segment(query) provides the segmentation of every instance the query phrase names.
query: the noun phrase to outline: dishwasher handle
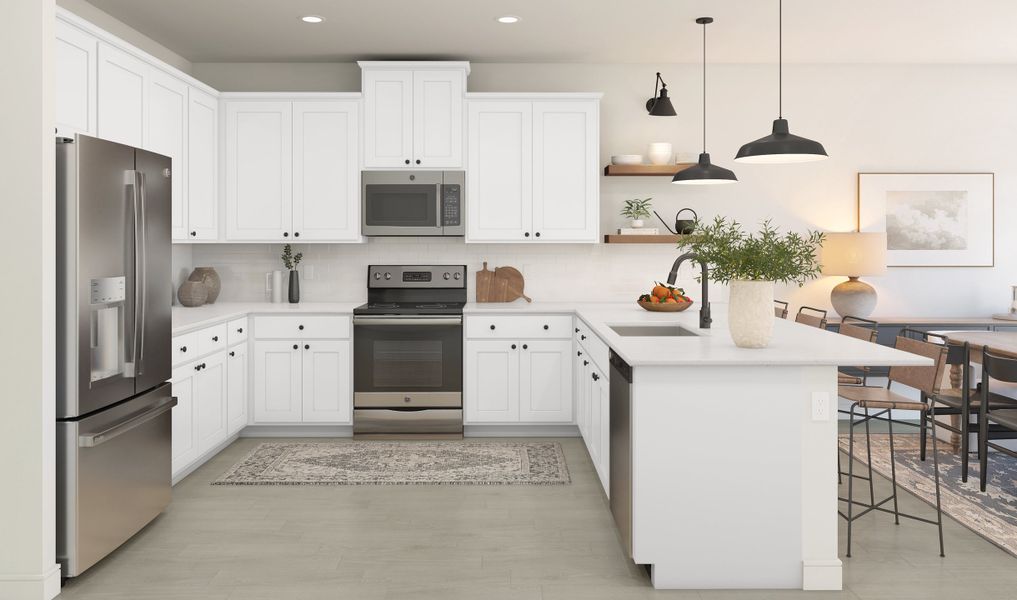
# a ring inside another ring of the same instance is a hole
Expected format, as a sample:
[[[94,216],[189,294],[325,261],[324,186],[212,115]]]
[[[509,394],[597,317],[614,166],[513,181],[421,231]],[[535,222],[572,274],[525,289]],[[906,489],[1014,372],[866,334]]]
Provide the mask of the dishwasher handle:
[[[79,447],[88,448],[98,446],[130,431],[170,411],[177,403],[177,398],[169,397],[154,405],[151,409],[122,421],[100,432],[79,436],[78,443]]]

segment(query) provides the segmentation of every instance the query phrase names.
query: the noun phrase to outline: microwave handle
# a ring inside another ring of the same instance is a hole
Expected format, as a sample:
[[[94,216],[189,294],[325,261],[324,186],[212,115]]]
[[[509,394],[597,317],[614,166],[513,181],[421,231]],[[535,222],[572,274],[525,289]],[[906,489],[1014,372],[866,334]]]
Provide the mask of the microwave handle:
[[[444,225],[443,206],[443,183],[440,182],[436,184],[436,201],[437,205],[436,210],[436,215],[437,221],[435,226],[439,229],[443,229]]]

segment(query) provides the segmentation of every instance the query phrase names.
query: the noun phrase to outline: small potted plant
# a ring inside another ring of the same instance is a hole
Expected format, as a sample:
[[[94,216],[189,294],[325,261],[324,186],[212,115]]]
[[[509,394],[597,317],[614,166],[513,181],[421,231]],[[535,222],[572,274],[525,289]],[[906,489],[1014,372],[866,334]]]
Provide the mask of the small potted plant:
[[[650,211],[652,198],[634,199],[624,201],[624,206],[620,214],[630,220],[630,226],[633,228],[642,228],[644,224],[643,219],[650,216]]]
[[[299,275],[297,268],[302,259],[302,253],[300,252],[293,254],[292,249],[290,244],[285,244],[281,257],[284,265],[289,272],[289,283],[288,298],[290,303],[299,303],[300,299],[299,284]]]
[[[746,233],[738,222],[718,216],[710,225],[697,222],[693,233],[681,238],[678,247],[695,254],[700,261],[711,266],[710,280],[730,284],[729,310],[729,328],[735,344],[740,347],[761,348],[768,344],[772,334],[774,316],[773,305],[774,282],[795,283],[801,286],[807,281],[818,277],[821,271],[818,254],[825,237],[822,232],[810,231],[804,235],[793,232],[782,234],[768,220],[763,222],[758,233]]]

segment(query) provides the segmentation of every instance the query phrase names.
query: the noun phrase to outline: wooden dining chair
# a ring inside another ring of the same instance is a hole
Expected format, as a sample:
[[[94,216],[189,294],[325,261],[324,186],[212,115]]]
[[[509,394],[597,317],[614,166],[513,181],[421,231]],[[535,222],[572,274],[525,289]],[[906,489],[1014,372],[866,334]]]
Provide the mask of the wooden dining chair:
[[[933,343],[929,339],[933,334],[904,328],[896,339],[894,348],[933,359],[934,365],[925,367],[905,366],[890,367],[887,388],[846,385],[838,387],[838,395],[852,402],[850,411],[849,442],[848,497],[840,499],[846,502],[848,514],[840,513],[848,522],[847,557],[851,557],[852,527],[853,521],[873,511],[892,513],[898,525],[901,517],[936,525],[939,533],[940,556],[945,556],[943,543],[941,497],[936,435],[935,404],[927,399],[938,393],[946,366],[947,348],[941,343]],[[898,503],[894,443],[894,424],[921,428],[921,424],[894,420],[892,410],[912,410],[921,412],[931,428],[937,519],[933,520],[900,512]],[[892,491],[891,495],[877,502],[873,498],[868,505],[853,498],[854,471],[854,432],[857,425],[866,424],[866,443],[869,439],[869,421],[885,422],[888,428]],[[894,383],[919,390],[921,399],[917,401],[891,390]],[[866,410],[865,417],[855,420],[857,409]],[[854,514],[855,504],[866,507],[860,513]],[[893,506],[892,510],[882,506],[891,501]],[[876,412],[869,414],[870,408]]]
[[[1017,452],[999,444],[991,442],[989,438],[989,426],[995,425],[1017,433],[1017,409],[994,409],[990,400],[991,395],[990,380],[1008,383],[1017,383],[1017,359],[995,354],[987,347],[982,348],[982,361],[983,373],[981,387],[981,399],[979,409],[979,433],[978,437],[980,469],[980,491],[985,492],[987,487],[989,466],[988,457],[989,448],[1017,459]]]
[[[784,301],[778,300],[774,300],[774,309],[775,317],[783,319],[787,319],[789,312],[789,303]]]
[[[827,325],[827,311],[807,306],[802,306],[796,315],[795,322],[808,325],[822,329],[825,329]]]

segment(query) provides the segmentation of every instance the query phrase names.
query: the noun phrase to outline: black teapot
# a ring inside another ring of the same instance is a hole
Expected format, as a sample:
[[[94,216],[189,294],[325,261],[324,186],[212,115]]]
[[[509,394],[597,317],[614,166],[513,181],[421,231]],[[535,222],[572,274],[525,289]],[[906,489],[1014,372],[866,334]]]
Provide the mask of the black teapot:
[[[684,208],[676,212],[674,229],[672,229],[655,210],[654,213],[670,233],[676,235],[688,235],[693,233],[698,215],[692,208]],[[680,215],[686,211],[692,212],[693,219],[679,219]]]

